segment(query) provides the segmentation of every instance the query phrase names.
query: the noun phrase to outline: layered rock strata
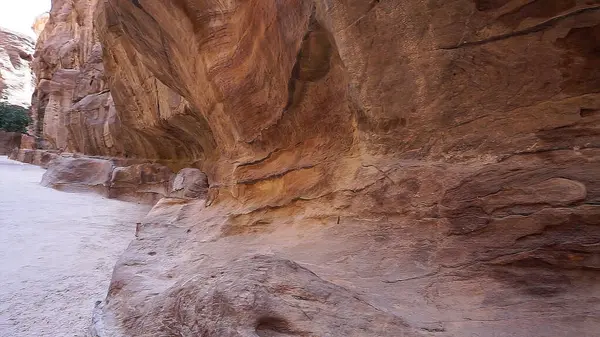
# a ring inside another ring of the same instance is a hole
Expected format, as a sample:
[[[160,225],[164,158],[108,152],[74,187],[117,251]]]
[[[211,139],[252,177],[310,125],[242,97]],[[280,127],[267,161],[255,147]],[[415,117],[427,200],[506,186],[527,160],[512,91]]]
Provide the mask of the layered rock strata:
[[[34,50],[34,41],[29,37],[4,29],[0,27],[0,100],[6,100],[12,104],[24,106],[29,106],[31,101],[31,96],[34,86],[33,74],[30,67]]]
[[[599,67],[600,5],[594,1],[387,1],[332,0],[244,1],[56,0],[38,49],[40,81],[35,103],[46,148],[141,160],[164,161],[176,173],[183,165],[203,172],[208,180],[184,189],[160,170],[150,169],[155,182],[178,197],[161,199],[138,229],[138,234],[117,265],[107,299],[97,307],[93,329],[96,336],[546,336],[595,336],[600,329],[600,184],[600,122]],[[113,187],[155,192],[158,185],[146,186],[141,165],[103,175]]]
[[[143,66],[127,59],[118,60],[128,65],[120,69],[135,69],[119,75],[124,86],[118,83],[105,70],[105,66],[113,68],[109,54],[112,50],[117,51],[119,47],[102,48],[93,19],[98,1],[55,0],[48,21],[38,40],[33,68],[37,78],[37,84],[32,103],[32,114],[35,133],[39,140],[39,148],[125,158],[154,159],[168,159],[191,164],[203,151],[196,149],[187,149],[188,144],[197,132],[204,133],[208,126],[202,124],[199,128],[197,119],[184,118],[174,122],[171,118],[189,108],[187,104],[148,72],[144,73]],[[127,111],[128,115],[117,111]],[[154,116],[148,119],[145,115]],[[181,139],[185,133],[187,138]]]

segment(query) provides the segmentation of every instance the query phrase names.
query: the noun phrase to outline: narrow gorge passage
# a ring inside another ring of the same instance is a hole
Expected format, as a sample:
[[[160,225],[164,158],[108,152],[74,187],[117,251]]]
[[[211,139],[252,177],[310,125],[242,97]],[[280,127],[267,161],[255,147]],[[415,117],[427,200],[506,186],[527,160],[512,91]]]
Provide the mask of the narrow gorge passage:
[[[12,161],[0,156],[0,242],[0,332],[0,336],[42,336],[63,337],[84,336],[91,321],[91,316],[95,302],[104,299],[115,262],[134,236],[136,222],[140,221],[149,210],[148,206],[106,199],[96,195],[66,193],[43,187],[39,183],[44,172],[41,168]]]

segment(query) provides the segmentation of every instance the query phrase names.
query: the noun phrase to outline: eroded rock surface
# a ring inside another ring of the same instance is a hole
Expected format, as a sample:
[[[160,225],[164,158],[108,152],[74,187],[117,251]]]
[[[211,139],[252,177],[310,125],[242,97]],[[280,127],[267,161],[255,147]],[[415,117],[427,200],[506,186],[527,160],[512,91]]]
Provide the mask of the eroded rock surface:
[[[129,201],[140,202],[152,205],[162,198],[171,195],[170,186],[175,176],[168,167],[155,163],[138,164],[123,166],[123,161],[104,158],[97,158],[67,153],[59,154],[41,150],[34,150],[20,149],[13,159],[47,168],[42,180],[42,185],[69,192],[94,192],[109,198]],[[182,185],[183,192],[190,193],[201,190],[196,183],[195,176],[191,175],[187,185]],[[179,175],[189,176],[184,172]],[[203,193],[206,194],[206,186]]]
[[[161,335],[254,336],[396,336],[416,334],[443,336],[595,336],[600,329],[600,245],[600,141],[599,46],[600,5],[593,1],[435,1],[341,1],[337,0],[245,1],[56,0],[38,48],[38,128],[50,148],[114,157],[126,163],[115,175],[117,183],[145,189],[143,161],[164,161],[173,173],[185,166],[205,172],[208,192],[186,187],[179,181],[150,168],[150,191],[174,189],[173,197],[160,200],[138,229],[138,236],[117,265],[108,297],[96,312],[95,333],[100,336]],[[335,289],[333,300],[364,312],[356,317],[309,289]],[[276,283],[287,289],[273,296],[261,296]],[[294,291],[309,288],[306,301]],[[389,322],[389,329],[380,330],[379,322]],[[263,276],[267,286],[256,285]]]
[[[176,176],[173,178],[169,195],[171,197],[197,199],[205,198],[209,187],[206,175],[201,170],[190,168],[184,168],[178,172]]]
[[[125,167],[118,167],[113,170],[110,182],[110,197],[125,200],[143,200],[152,204],[164,197],[169,195],[169,183],[172,178],[173,174],[169,168],[158,164],[139,164]]]
[[[216,203],[165,199],[158,203],[143,222],[138,235],[117,266],[107,301],[97,312],[98,331],[112,331],[102,336],[128,336],[134,331],[155,331],[148,334],[160,336],[151,320],[160,316],[166,330],[189,331],[210,327],[203,316],[212,300],[203,296],[207,289],[193,280],[209,277],[211,268],[218,265],[225,274],[235,260],[242,259],[253,270],[248,274],[261,273],[261,264],[242,258],[246,254],[268,254],[294,261],[322,279],[345,288],[377,309],[393,314],[424,335],[441,336],[489,335],[508,336],[594,336],[600,324],[595,314],[599,309],[598,243],[600,239],[600,218],[598,214],[598,186],[594,180],[600,159],[596,148],[579,152],[567,151],[519,155],[495,164],[458,164],[434,163],[427,165],[412,161],[391,161],[380,170],[365,167],[357,176],[361,185],[313,199],[299,199],[286,206],[249,210],[242,202],[231,200]],[[253,318],[261,315],[260,305],[254,310],[237,301],[229,304],[227,313],[241,311]],[[167,304],[176,300],[175,289],[181,290],[187,298],[197,298],[194,314],[189,305],[171,306]],[[352,325],[356,336],[399,336],[398,332],[368,333]],[[281,318],[293,309],[273,307]],[[285,318],[290,325],[303,324],[303,318]],[[290,327],[288,335],[309,336],[321,334],[304,334]],[[239,326],[228,321],[221,321],[223,330]],[[231,297],[241,293],[229,287]],[[333,337],[347,334],[332,332]],[[328,308],[323,315],[336,311]]]
[[[48,169],[44,175],[41,184],[44,186],[71,192],[94,191],[103,195],[107,195],[113,166],[110,161],[90,158],[60,157],[50,163]]]
[[[43,31],[49,19],[49,13],[43,13],[36,17],[32,26],[32,29],[36,35],[37,36],[39,36]]]
[[[19,133],[0,131],[0,155],[6,155],[11,153],[15,148],[19,148],[21,143],[21,134]]]
[[[224,337],[253,336],[373,336],[391,335],[396,336],[421,336],[398,317],[379,309],[360,299],[358,295],[342,287],[326,281],[294,262],[267,256],[252,256],[234,260],[222,266],[211,266],[195,277],[177,283],[147,305],[149,312],[144,311],[137,319],[131,321],[119,331],[112,331],[107,335],[192,336],[220,336]],[[104,321],[96,321],[96,325],[119,326],[110,321],[120,318],[95,317]],[[118,283],[114,280],[110,291],[113,295],[119,292]]]
[[[23,106],[29,106],[31,102],[31,95],[34,89],[34,85],[33,74],[30,67],[34,50],[34,41],[29,37],[10,31],[4,29],[0,27],[0,99],[9,101],[10,103]]]

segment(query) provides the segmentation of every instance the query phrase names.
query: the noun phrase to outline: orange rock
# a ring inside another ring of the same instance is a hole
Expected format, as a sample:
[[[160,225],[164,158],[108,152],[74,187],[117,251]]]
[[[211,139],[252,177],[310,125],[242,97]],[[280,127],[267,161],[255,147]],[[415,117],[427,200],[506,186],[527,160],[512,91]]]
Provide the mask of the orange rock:
[[[176,173],[183,166],[198,169],[206,175],[206,199],[162,199],[139,227],[136,239],[116,266],[107,300],[97,309],[94,328],[99,336],[175,335],[234,336],[397,336],[404,335],[483,336],[596,336],[600,323],[591,313],[600,311],[598,282],[600,229],[600,97],[599,6],[587,1],[468,1],[250,0],[244,1],[54,0],[51,15],[38,44],[34,67],[39,80],[33,104],[37,127],[48,148],[141,161],[112,171],[112,188],[140,189],[161,195],[187,190],[167,169],[139,162],[163,163]]]
[[[38,37],[41,34],[45,27],[49,19],[49,13],[44,13],[36,17],[32,26],[32,29]]]
[[[19,147],[21,143],[21,134],[17,133],[11,132],[0,131],[0,155],[6,155],[10,154],[12,150]]]

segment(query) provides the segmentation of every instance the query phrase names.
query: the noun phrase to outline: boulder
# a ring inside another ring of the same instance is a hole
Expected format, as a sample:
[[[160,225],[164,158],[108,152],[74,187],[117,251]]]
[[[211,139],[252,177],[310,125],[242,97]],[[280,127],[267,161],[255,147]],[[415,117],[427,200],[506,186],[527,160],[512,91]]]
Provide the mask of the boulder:
[[[13,160],[17,160],[19,152],[19,149],[20,148],[16,147],[10,152],[9,157],[9,159]]]
[[[168,196],[169,192],[169,183],[173,175],[172,171],[167,167],[159,164],[147,163],[115,168],[111,175],[109,187],[110,188],[109,197],[122,200],[137,201],[153,204],[163,197]]]
[[[41,184],[45,186],[68,192],[94,192],[106,196],[108,195],[109,184],[113,166],[111,162],[107,160],[81,157],[80,158],[66,157],[60,156],[49,162],[47,171],[44,173]]]
[[[206,197],[208,189],[208,183],[206,175],[198,169],[190,168],[184,168],[178,172],[172,181],[169,196],[172,197],[179,198],[198,199]]]
[[[22,134],[21,137],[20,144],[20,148],[23,149],[28,149],[33,150],[37,148],[36,145],[36,141],[35,137],[26,134]]]

